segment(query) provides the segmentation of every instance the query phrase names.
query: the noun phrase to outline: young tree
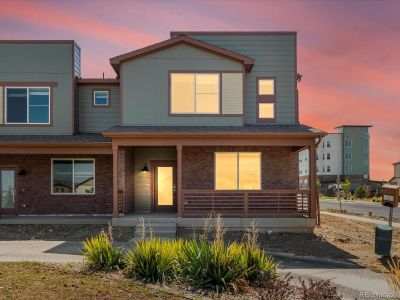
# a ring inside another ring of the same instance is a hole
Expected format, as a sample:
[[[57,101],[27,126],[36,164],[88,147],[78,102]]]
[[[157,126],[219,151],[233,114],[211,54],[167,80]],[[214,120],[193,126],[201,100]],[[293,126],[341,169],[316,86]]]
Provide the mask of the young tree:
[[[348,199],[349,191],[351,186],[351,182],[346,178],[347,179],[343,182],[342,182],[341,186],[343,190],[346,202]]]
[[[375,195],[375,197],[381,197],[382,195],[382,185],[380,184],[378,184],[376,188]]]

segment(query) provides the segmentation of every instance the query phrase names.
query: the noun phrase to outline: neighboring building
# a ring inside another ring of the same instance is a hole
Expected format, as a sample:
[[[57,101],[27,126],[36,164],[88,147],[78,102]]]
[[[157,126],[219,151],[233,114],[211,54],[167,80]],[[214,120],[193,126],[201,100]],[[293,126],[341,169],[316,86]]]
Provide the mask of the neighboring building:
[[[176,218],[178,226],[201,226],[203,218],[213,212],[232,218],[225,224],[229,227],[244,227],[249,217],[259,217],[258,225],[278,230],[310,230],[316,223],[317,198],[315,164],[311,163],[310,190],[298,190],[298,150],[308,148],[315,163],[315,142],[326,134],[322,131],[298,123],[296,32],[171,32],[171,39],[111,58],[110,62],[117,75],[116,79],[80,79],[80,49],[74,41],[1,41],[0,46],[0,155],[1,214],[21,215],[113,215],[113,224],[133,224],[141,213],[167,213]]]
[[[400,185],[400,160],[399,162],[393,163],[394,169],[394,176],[391,178],[389,182],[393,184]]]
[[[359,184],[368,184],[370,177],[369,148],[369,125],[364,126],[360,125],[343,125],[336,128],[338,133],[330,133],[323,137],[319,143],[317,150],[317,170],[318,180],[320,181],[322,190],[325,191],[330,184],[336,183],[339,175],[340,180],[347,178],[353,183],[353,189]],[[308,165],[300,163],[308,158],[308,150],[304,150],[299,152],[299,180],[301,186],[307,186],[308,174]]]

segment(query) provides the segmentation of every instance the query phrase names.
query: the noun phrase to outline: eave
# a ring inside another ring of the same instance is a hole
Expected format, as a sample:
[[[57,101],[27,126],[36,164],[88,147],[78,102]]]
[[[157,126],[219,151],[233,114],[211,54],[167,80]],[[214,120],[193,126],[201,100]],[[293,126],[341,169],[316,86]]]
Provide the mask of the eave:
[[[225,49],[205,42],[194,39],[184,35],[182,35],[177,37],[166,40],[143,48],[127,53],[111,58],[110,59],[110,63],[117,74],[119,74],[120,64],[126,61],[131,60],[155,52],[180,44],[186,44],[214,54],[218,55],[234,60],[238,61],[243,63],[246,71],[249,72],[252,68],[254,64],[255,60],[253,58],[231,51]]]

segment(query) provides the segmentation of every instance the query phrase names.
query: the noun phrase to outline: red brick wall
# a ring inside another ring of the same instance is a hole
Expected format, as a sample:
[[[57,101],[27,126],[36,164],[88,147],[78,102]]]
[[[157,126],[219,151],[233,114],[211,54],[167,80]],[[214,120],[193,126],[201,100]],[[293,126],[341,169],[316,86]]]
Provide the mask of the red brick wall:
[[[17,211],[18,215],[35,214],[112,214],[112,155],[4,155],[0,155],[0,166],[15,166],[17,171],[24,168],[26,175],[16,175],[16,203]],[[51,195],[51,158],[95,158],[95,195]]]
[[[290,147],[183,147],[183,189],[205,189],[214,190],[214,152],[219,151],[236,151],[240,152],[253,151],[262,153],[262,189],[298,189],[298,152]]]

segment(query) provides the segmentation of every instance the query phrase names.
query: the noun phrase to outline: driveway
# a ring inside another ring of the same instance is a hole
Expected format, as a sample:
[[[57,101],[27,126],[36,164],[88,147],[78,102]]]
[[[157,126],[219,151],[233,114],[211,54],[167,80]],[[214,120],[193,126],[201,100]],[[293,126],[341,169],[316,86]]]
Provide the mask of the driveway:
[[[367,215],[371,211],[373,215],[378,216],[389,217],[389,208],[383,206],[379,203],[370,202],[357,200],[345,202],[347,201],[342,200],[342,209],[346,210],[349,212]],[[339,209],[339,202],[336,200],[320,200],[320,207],[323,208]],[[392,211],[394,212],[393,217],[400,217],[400,208],[396,208]]]

